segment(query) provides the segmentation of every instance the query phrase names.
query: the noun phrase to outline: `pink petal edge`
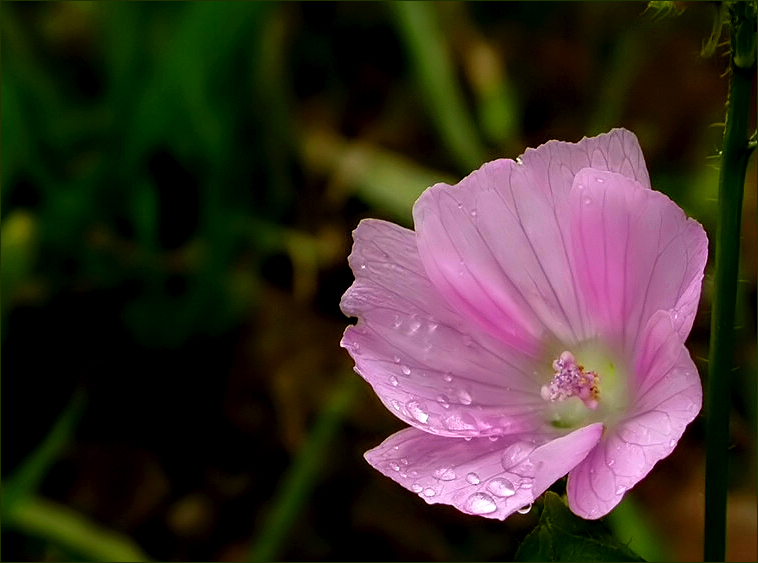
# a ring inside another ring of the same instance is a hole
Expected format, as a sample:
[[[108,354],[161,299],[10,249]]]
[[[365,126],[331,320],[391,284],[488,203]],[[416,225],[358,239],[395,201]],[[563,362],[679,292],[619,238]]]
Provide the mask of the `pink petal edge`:
[[[602,433],[602,424],[594,424],[579,429],[567,435],[552,439],[540,433],[501,437],[495,441],[485,438],[466,440],[434,436],[414,428],[405,429],[391,436],[378,446],[365,454],[366,460],[377,470],[418,495],[429,504],[441,503],[451,505],[465,513],[502,520],[518,510],[529,505],[553,483],[583,459],[597,443]]]
[[[601,442],[569,473],[567,492],[571,511],[584,518],[595,519],[604,516],[620,502],[626,492],[648,474],[656,463],[672,452],[687,426],[697,415],[702,405],[702,386],[695,366],[677,331],[673,313],[659,310],[645,327],[641,350],[637,362],[637,370],[643,372],[639,389],[635,391],[630,415],[612,428],[608,428]]]
[[[368,381],[387,408],[405,422],[432,433],[450,436],[477,436],[496,435],[530,430],[541,424],[540,413],[544,403],[539,396],[540,385],[533,380],[534,362],[532,358],[497,341],[449,307],[426,277],[416,250],[414,232],[384,221],[364,220],[354,232],[355,243],[349,260],[357,278],[342,298],[341,306],[345,313],[359,317],[358,324],[347,328],[341,343],[354,358],[357,372]]]

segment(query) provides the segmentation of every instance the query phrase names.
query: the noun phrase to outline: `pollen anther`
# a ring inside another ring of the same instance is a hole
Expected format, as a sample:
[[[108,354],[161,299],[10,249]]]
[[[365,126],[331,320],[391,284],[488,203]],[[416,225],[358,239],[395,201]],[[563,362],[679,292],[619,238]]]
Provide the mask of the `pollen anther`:
[[[598,407],[600,375],[593,371],[585,371],[584,366],[577,364],[573,354],[565,350],[552,364],[554,375],[549,384],[541,387],[541,397],[552,402],[562,401],[574,396],[580,398],[587,408],[594,410]]]

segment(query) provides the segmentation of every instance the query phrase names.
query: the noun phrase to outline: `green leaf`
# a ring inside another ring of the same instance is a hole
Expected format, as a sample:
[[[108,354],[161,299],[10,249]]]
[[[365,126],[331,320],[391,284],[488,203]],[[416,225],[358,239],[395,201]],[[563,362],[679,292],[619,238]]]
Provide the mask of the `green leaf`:
[[[548,491],[544,496],[543,507],[538,525],[527,536],[517,551],[515,561],[645,561],[617,540],[603,522],[584,520],[574,515],[565,505],[557,494]]]

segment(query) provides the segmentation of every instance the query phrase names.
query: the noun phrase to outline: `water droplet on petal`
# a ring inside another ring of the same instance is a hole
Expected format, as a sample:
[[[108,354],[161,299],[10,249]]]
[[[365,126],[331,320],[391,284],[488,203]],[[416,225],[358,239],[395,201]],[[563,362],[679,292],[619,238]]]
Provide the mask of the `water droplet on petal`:
[[[592,198],[588,197],[584,197],[586,198],[583,198],[583,204],[586,206],[590,205],[592,202]]]
[[[393,471],[399,471],[400,469],[400,467],[398,463],[395,462],[391,462],[390,461],[389,466]]]
[[[434,477],[440,480],[445,481],[451,481],[456,479],[456,475],[452,468],[448,467],[442,467],[437,469],[434,473]]]
[[[420,493],[423,489],[423,487],[417,484],[412,484],[411,487],[412,492],[416,493]]]
[[[411,371],[411,369],[406,365],[402,365],[401,368],[401,372],[405,375],[407,376],[410,375]]]
[[[610,459],[608,460],[607,461],[607,466],[611,467],[612,466],[615,464],[615,459]]]
[[[674,448],[676,445],[677,441],[674,439],[673,439],[669,441],[668,446],[672,448]]]
[[[503,497],[508,497],[513,496],[516,492],[514,485],[508,480],[504,478],[496,478],[488,483],[487,490],[496,496]]]
[[[622,486],[620,486],[616,488],[615,493],[617,495],[623,495],[626,490],[626,488]]]
[[[580,191],[585,189],[585,185],[580,183],[578,184],[577,185],[577,189],[580,190]]]
[[[448,372],[449,373],[445,373],[443,377],[444,381],[449,382],[447,383],[452,382],[453,376],[452,378],[452,374]]]
[[[405,458],[401,458],[400,460],[400,464],[403,465],[407,466],[408,464],[408,460]]]
[[[476,217],[477,213],[478,212],[474,209],[473,208],[470,212],[470,214],[472,217]]]
[[[500,437],[496,435],[492,435],[487,438],[492,442],[496,442],[499,438]]]
[[[436,398],[437,401],[443,408],[448,409],[450,406],[448,398],[444,395],[438,395]]]
[[[466,481],[470,484],[474,485],[478,485],[480,482],[479,476],[475,473],[471,472],[466,475]]]
[[[471,495],[466,501],[465,508],[469,511],[475,514],[489,514],[497,510],[497,505],[492,497],[485,493],[478,492]]]
[[[597,183],[604,183],[605,181],[604,179],[600,177],[596,177],[595,179]]]
[[[396,386],[398,385],[398,381],[397,377],[393,376],[390,376],[389,381],[389,382],[392,386]]]
[[[399,356],[394,356],[393,361],[393,362],[397,364],[401,361]]]
[[[472,399],[470,394],[465,390],[461,389],[457,391],[457,396],[462,405],[469,405],[472,403]]]
[[[420,321],[414,320],[409,324],[408,331],[408,335],[413,335],[418,331],[421,326],[421,325]]]
[[[532,507],[532,503],[518,509],[517,512],[520,514],[526,514],[530,511]]]
[[[414,419],[423,424],[427,422],[429,418],[429,414],[424,404],[416,401],[410,401],[405,405],[409,413]]]
[[[431,488],[426,488],[425,490],[424,488],[423,494],[427,497],[431,497],[435,496],[436,492]]]

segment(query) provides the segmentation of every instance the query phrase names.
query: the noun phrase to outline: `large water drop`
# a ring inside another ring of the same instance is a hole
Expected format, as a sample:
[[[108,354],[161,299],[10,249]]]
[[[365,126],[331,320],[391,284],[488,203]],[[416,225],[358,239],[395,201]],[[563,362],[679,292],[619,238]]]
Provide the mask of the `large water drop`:
[[[465,505],[466,509],[475,514],[489,514],[497,510],[497,506],[494,500],[489,494],[478,492],[471,495],[467,500]]]

